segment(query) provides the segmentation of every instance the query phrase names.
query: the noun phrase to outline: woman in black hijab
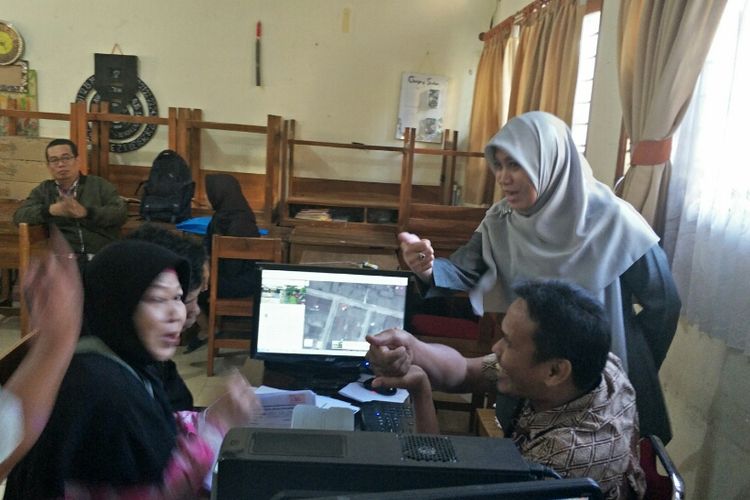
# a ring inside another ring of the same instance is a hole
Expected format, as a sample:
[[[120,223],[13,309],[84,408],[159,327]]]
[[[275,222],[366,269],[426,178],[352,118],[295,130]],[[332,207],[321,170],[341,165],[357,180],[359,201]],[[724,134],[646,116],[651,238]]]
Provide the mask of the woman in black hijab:
[[[84,331],[63,382],[48,425],[31,451],[12,471],[7,481],[5,498],[77,498],[82,496],[101,497],[175,498],[192,497],[198,494],[214,460],[223,435],[229,427],[247,423],[258,405],[246,381],[232,380],[228,393],[211,406],[208,415],[191,412],[172,413],[154,365],[171,357],[179,344],[180,332],[186,316],[182,293],[188,286],[190,271],[186,261],[168,250],[147,242],[130,240],[114,243],[102,250],[89,264],[84,282]]]
[[[203,242],[210,257],[212,238],[214,234],[227,236],[248,237],[260,237],[254,214],[242,192],[240,184],[234,176],[227,174],[214,174],[206,176],[206,191],[208,199],[215,211]],[[222,259],[219,264],[219,284],[217,293],[219,297],[233,298],[244,297],[251,295],[254,287],[254,264],[250,261],[244,260]]]

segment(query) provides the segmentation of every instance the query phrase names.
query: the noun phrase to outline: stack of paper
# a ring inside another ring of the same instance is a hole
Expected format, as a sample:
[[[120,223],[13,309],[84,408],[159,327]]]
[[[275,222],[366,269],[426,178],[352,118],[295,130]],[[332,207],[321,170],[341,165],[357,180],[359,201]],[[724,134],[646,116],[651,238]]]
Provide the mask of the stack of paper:
[[[303,209],[298,212],[295,216],[296,219],[310,220],[319,221],[331,221],[332,219],[330,213],[328,209]]]
[[[256,394],[263,407],[264,412],[248,425],[252,427],[279,428],[293,428],[343,430],[354,430],[354,415],[359,408],[348,403],[328,397],[316,395],[313,391],[308,390],[294,391],[281,390],[265,386],[256,389]]]

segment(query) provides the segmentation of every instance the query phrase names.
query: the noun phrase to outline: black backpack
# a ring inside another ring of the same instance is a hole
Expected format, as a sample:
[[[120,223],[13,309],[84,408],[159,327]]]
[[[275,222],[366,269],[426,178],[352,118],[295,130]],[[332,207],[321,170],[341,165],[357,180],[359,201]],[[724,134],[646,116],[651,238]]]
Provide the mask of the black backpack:
[[[195,189],[195,183],[192,179],[191,172],[185,160],[173,150],[164,150],[154,159],[148,179],[142,184],[144,189],[140,207],[140,216],[147,221],[158,221],[174,223],[180,222],[191,217],[191,202]]]

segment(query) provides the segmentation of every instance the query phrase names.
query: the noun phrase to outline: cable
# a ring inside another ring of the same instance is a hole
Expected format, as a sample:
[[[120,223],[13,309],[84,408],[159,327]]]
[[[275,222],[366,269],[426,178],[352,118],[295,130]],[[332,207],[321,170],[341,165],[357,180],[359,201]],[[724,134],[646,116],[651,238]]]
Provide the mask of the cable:
[[[545,465],[533,462],[527,461],[531,474],[536,476],[539,478],[544,478],[563,479],[554,469]]]

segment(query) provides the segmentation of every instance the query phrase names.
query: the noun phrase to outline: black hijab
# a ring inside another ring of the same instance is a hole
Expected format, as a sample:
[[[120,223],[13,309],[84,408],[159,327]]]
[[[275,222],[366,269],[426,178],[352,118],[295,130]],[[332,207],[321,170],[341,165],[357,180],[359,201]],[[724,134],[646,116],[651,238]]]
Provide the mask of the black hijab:
[[[171,268],[177,272],[184,295],[189,289],[190,268],[187,261],[161,246],[144,241],[126,240],[108,246],[98,254],[87,267],[84,282],[85,297],[84,310],[84,322],[88,334],[99,337],[117,355],[138,371],[156,362],[143,346],[135,330],[133,318],[136,308],[146,290],[158,275],[166,269]]]
[[[84,308],[87,335],[79,340],[79,346],[63,379],[57,399],[48,423],[36,444],[11,473],[7,481],[5,498],[56,498],[64,496],[64,483],[71,482],[91,486],[126,487],[160,483],[176,445],[176,425],[166,396],[159,380],[152,371],[155,362],[138,339],[133,316],[143,294],[157,276],[166,269],[175,269],[183,289],[188,289],[189,267],[186,261],[162,247],[143,241],[130,240],[113,243],[97,254],[86,270]],[[93,343],[98,349],[81,349]]]
[[[212,174],[206,176],[206,191],[208,199],[215,211],[208,229],[209,236],[213,234],[244,237],[258,237],[259,233],[254,213],[243,194],[239,182],[234,176],[227,174]]]

